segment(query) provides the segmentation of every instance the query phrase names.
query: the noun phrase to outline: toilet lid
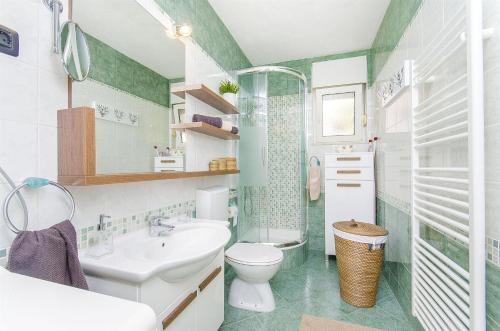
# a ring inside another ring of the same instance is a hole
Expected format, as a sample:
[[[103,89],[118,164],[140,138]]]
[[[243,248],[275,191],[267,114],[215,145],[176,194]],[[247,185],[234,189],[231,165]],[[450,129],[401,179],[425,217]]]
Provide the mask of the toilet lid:
[[[239,261],[243,263],[248,263],[263,264],[277,262],[281,261],[283,258],[283,254],[281,250],[275,247],[268,245],[257,244],[249,243],[236,243],[229,248],[225,253],[226,257],[230,259],[235,261]]]

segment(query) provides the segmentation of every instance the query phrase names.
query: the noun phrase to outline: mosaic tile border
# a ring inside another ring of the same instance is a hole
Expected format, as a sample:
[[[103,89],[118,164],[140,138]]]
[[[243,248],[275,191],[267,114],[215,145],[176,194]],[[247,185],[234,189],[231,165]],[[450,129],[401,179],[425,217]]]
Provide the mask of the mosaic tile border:
[[[393,196],[382,191],[377,191],[376,197],[380,199],[389,204],[408,214],[411,214],[411,203],[397,198]]]
[[[183,213],[188,206],[191,210],[195,210],[195,200],[189,200],[174,203],[163,207],[144,211],[128,216],[112,219],[106,222],[106,227],[112,229],[113,237],[116,238],[126,234],[146,228],[149,226],[148,217],[151,215],[158,215],[171,217]],[[97,224],[90,226],[76,229],[77,239],[77,245],[78,249],[85,249],[93,245],[97,236]],[[5,259],[8,257],[10,246],[0,249],[0,259]]]
[[[486,260],[498,267],[500,267],[500,239],[487,236],[486,239]],[[411,204],[405,201],[396,198],[386,193],[381,191],[377,191],[377,198],[406,213],[411,215]]]
[[[491,237],[486,236],[486,242],[487,260],[489,261],[498,267],[500,267],[500,239],[496,239]]]
[[[144,211],[123,217],[114,218],[106,222],[106,227],[112,229],[114,239],[126,234],[146,228],[149,226],[148,217],[151,215],[158,215],[172,217],[184,213],[187,207],[188,207],[195,212],[196,200],[188,200],[171,204],[160,208],[156,208]],[[86,249],[94,244],[97,233],[97,224],[90,226],[76,229],[77,237],[77,246],[79,250]],[[235,189],[230,189],[229,205],[237,205],[237,193]],[[0,248],[0,262],[8,257],[10,247]],[[236,228],[232,226],[230,228],[232,235],[232,242],[236,242]]]
[[[112,219],[106,223],[106,229],[112,229],[114,239],[115,238],[139,230],[149,227],[149,216],[154,215],[158,215],[170,217],[183,213],[188,207],[194,210],[195,206],[195,200],[189,200],[187,201],[179,202],[162,207],[144,211],[124,217],[116,218]],[[93,246],[98,232],[97,225],[88,226],[77,230],[77,241],[78,249],[84,249]]]

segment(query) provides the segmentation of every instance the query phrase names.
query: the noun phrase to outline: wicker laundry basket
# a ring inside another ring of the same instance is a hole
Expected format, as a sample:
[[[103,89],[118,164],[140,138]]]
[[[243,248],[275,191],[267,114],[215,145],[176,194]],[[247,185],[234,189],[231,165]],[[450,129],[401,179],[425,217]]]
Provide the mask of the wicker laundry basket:
[[[384,255],[384,247],[389,231],[379,226],[352,220],[350,221],[334,223],[335,246],[336,252],[340,286],[340,291],[342,299],[349,304],[359,307],[371,307],[375,305],[377,291],[379,278]]]

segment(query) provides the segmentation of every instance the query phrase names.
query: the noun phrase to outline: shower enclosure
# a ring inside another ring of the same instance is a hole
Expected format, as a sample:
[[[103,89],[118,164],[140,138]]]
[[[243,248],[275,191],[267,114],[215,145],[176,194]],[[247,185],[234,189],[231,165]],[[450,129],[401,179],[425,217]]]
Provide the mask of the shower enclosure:
[[[239,205],[238,240],[242,242],[267,243],[286,250],[306,243],[308,236],[306,182],[306,135],[305,96],[307,81],[302,73],[289,68],[273,66],[265,66],[240,70],[237,75],[241,89],[239,101],[240,121],[239,167],[241,171],[239,178]]]

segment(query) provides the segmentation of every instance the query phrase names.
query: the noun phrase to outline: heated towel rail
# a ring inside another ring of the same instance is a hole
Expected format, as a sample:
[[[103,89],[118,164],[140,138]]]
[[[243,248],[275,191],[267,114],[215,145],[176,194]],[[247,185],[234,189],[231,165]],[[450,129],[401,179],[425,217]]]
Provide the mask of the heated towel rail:
[[[413,312],[426,330],[485,330],[485,268],[484,133],[482,48],[482,24],[481,1],[464,0],[462,6],[417,58],[413,61],[412,158],[412,299]]]

